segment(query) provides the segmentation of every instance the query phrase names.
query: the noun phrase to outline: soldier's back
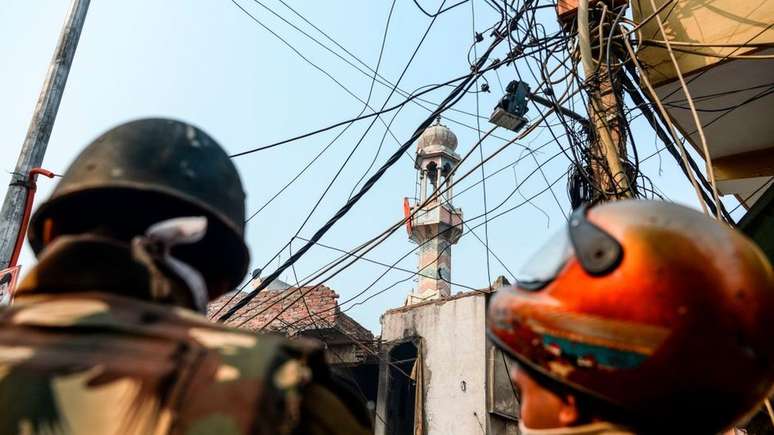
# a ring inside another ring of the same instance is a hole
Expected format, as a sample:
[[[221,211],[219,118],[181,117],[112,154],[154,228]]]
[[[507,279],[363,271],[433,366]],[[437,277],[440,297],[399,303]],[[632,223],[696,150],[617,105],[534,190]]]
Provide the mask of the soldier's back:
[[[362,415],[354,415],[313,378],[326,375],[319,350],[314,346],[291,342],[279,337],[257,335],[212,324],[193,312],[102,293],[29,296],[0,314],[0,433],[55,434],[201,434],[366,433]],[[319,421],[302,421],[307,415],[313,418],[319,413],[305,405],[304,396],[329,397],[332,414],[341,413],[341,425],[352,424],[351,432],[342,432]]]

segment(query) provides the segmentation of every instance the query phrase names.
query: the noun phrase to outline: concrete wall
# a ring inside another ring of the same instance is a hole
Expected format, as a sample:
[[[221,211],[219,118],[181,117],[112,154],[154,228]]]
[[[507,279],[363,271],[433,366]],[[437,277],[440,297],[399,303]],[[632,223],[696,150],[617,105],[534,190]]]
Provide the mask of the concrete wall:
[[[421,337],[421,350],[424,362],[424,380],[423,391],[425,399],[424,414],[425,435],[481,434],[487,433],[486,342],[484,331],[485,323],[485,298],[483,294],[474,293],[457,296],[449,299],[424,303],[386,312],[382,319],[382,340],[388,350],[391,343],[414,337]],[[384,433],[384,428],[377,425],[377,434]]]

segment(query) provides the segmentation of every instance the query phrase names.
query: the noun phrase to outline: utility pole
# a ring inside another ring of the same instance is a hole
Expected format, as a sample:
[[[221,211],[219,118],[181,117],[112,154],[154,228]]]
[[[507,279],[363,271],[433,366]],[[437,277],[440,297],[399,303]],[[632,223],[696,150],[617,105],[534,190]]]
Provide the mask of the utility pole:
[[[631,186],[621,156],[626,156],[626,147],[620,124],[618,102],[612,78],[616,71],[607,67],[616,64],[616,58],[607,59],[607,53],[612,57],[614,52],[605,50],[605,40],[600,37],[596,55],[600,65],[594,66],[595,53],[592,52],[589,20],[589,0],[579,0],[577,4],[577,16],[579,45],[582,63],[587,80],[593,79],[588,111],[591,123],[595,132],[594,139],[590,145],[591,163],[591,175],[601,188],[603,200],[618,199],[632,196]],[[603,26],[606,17],[599,18],[598,26]],[[608,32],[599,31],[600,35],[606,35]]]
[[[24,142],[0,213],[0,270],[8,266],[22,222],[28,185],[28,175],[31,169],[41,166],[52,130],[89,5],[90,0],[73,0],[69,9],[52,59]]]

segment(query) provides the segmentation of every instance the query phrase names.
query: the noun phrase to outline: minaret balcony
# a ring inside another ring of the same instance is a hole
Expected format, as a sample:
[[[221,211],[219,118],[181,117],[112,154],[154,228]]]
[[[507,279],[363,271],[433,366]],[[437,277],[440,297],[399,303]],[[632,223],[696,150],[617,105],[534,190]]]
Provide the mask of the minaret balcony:
[[[456,243],[463,231],[463,214],[461,209],[435,203],[430,203],[411,217],[411,229],[410,239],[418,243],[421,243],[438,236],[446,238],[452,243]],[[412,207],[411,211],[414,212],[416,208]]]

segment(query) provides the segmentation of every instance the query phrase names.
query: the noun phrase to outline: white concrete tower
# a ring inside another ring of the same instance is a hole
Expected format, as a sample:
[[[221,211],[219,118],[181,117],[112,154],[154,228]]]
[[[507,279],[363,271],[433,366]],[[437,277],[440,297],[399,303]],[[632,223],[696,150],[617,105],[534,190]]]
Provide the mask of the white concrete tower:
[[[418,206],[429,198],[428,202],[412,217],[408,227],[410,239],[420,245],[418,265],[419,280],[417,286],[406,300],[407,305],[429,300],[449,297],[451,293],[451,246],[458,241],[462,233],[462,211],[451,204],[452,192],[452,170],[460,160],[460,156],[455,152],[458,142],[456,137],[450,129],[440,123],[439,117],[435,123],[426,129],[418,139],[415,166],[419,173],[420,192],[418,202],[410,205],[410,212],[416,211]]]

